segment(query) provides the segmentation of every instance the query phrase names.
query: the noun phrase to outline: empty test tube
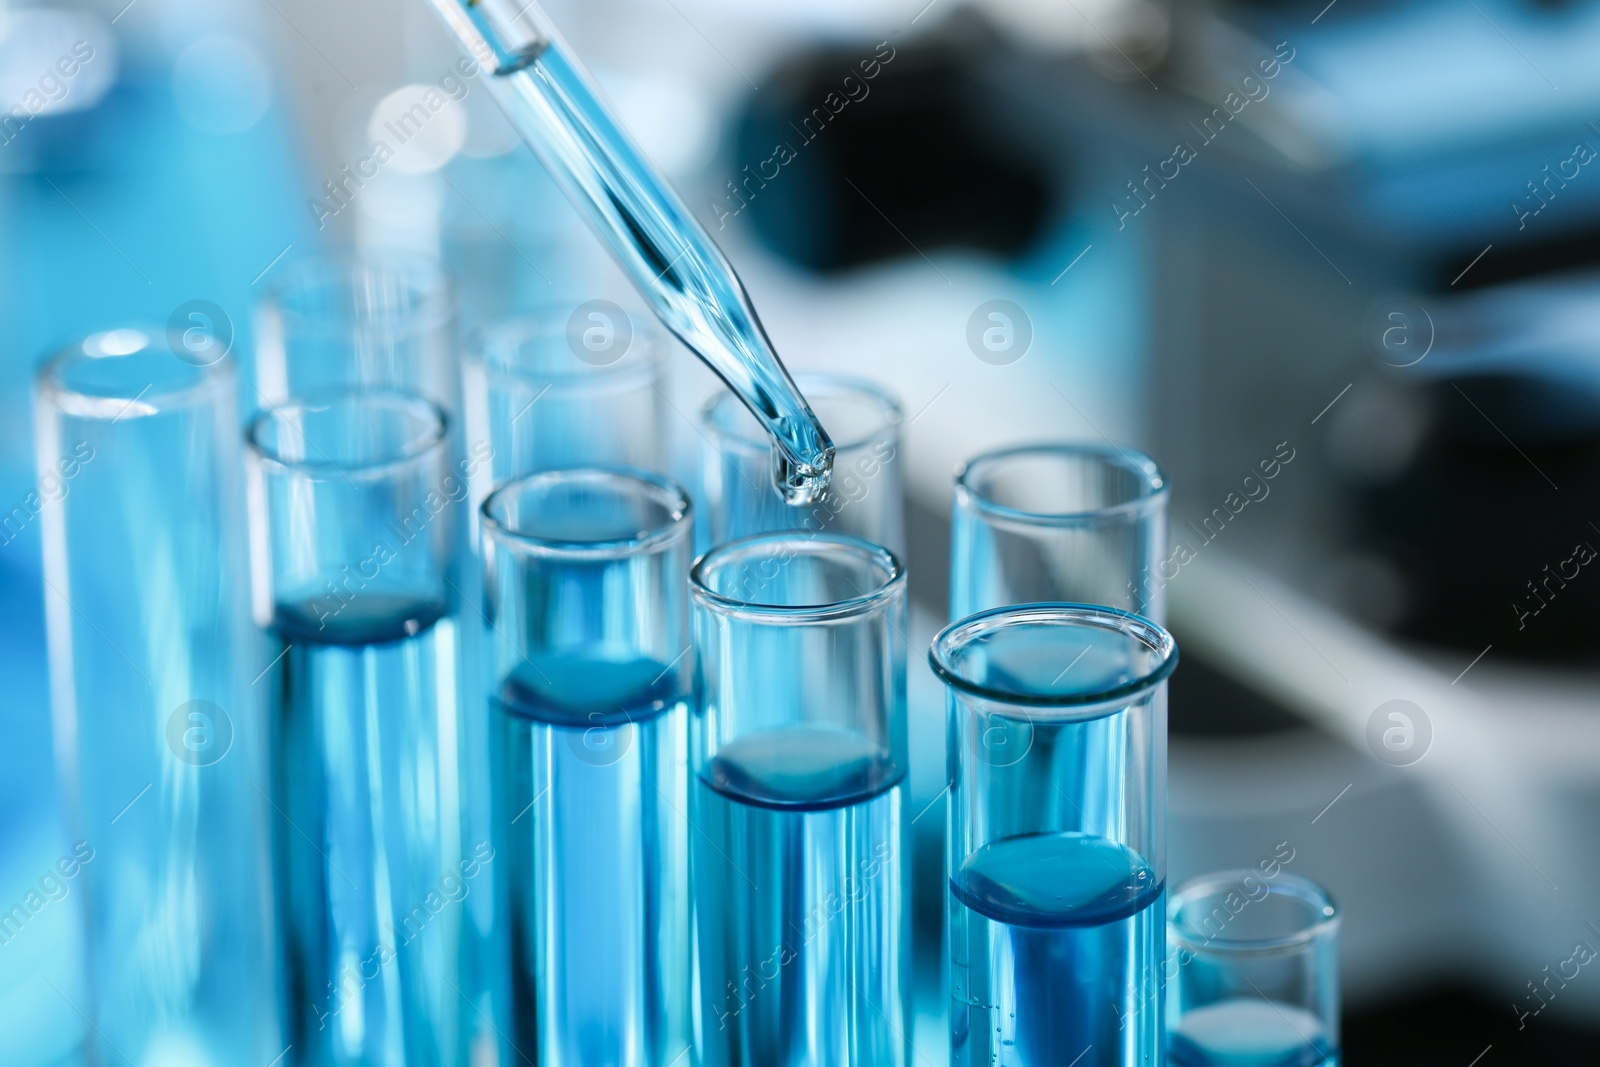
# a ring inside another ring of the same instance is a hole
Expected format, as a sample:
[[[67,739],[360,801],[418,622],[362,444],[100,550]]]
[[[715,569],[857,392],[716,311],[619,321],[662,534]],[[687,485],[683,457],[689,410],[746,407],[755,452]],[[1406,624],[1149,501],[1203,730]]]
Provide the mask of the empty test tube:
[[[953,1067],[991,1067],[996,1064],[1075,1064],[1079,1067],[1124,1067],[1161,1062],[1165,865],[1166,739],[1165,681],[1176,663],[1176,646],[1161,627],[1125,612],[1083,605],[1041,604],[980,612],[944,629],[933,644],[930,661],[948,690],[951,786],[948,824],[950,1037]]]
[[[1164,620],[1164,584],[1171,576],[1160,571],[1167,552],[1166,531],[1167,481],[1153,460],[1134,450],[1106,445],[1046,443],[1010,447],[981,455],[965,464],[956,477],[952,528],[950,609],[952,621],[991,607],[1039,602],[1075,602],[1106,605],[1134,612],[1159,623]]]
[[[268,871],[264,706],[250,680],[268,662],[249,618],[242,462],[235,373],[228,359],[210,360],[159,332],[121,329],[92,336],[45,363],[37,379],[36,426],[52,695],[67,807],[77,836],[67,885],[84,912],[86,1001],[71,1005],[87,1021],[89,1063],[265,1064],[281,1054]]]
[[[288,263],[270,282],[256,313],[256,384],[260,408],[335,388],[363,385],[392,388],[418,393],[440,405],[453,417],[459,412],[460,376],[457,353],[456,295],[449,275],[428,259],[397,253],[325,253]]]
[[[599,309],[573,323],[571,309],[551,309],[493,323],[483,329],[469,347],[463,366],[466,435],[469,449],[476,446],[488,459],[473,475],[473,501],[480,506],[490,489],[512,478],[544,470],[615,465],[664,472],[668,461],[665,387],[667,338],[618,309]]]

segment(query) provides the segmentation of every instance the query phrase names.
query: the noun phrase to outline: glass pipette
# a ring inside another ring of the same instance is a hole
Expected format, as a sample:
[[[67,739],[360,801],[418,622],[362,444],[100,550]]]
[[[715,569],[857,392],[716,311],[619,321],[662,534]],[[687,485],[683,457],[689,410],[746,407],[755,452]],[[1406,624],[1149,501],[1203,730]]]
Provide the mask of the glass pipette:
[[[491,94],[664,324],[706,363],[749,408],[773,439],[773,482],[787,503],[799,507],[815,502],[830,482],[833,444],[776,355],[745,290],[728,260],[655,167],[631,142],[603,103],[590,77],[535,2],[520,0],[432,0],[433,5],[475,60],[494,74],[488,81]]]

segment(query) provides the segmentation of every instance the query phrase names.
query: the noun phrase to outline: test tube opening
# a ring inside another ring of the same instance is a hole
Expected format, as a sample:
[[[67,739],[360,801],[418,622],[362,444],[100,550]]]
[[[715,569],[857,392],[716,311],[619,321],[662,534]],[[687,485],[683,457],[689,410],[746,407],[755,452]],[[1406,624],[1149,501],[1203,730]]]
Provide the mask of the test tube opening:
[[[494,540],[513,551],[592,558],[626,555],[687,534],[693,506],[686,492],[670,480],[650,472],[625,468],[577,468],[539,472],[514,480],[491,493],[482,506],[483,527]]]
[[[836,465],[844,453],[867,446],[880,434],[897,434],[902,420],[902,411],[898,400],[875,383],[864,379],[840,375],[797,373],[794,378],[816,416],[827,425],[834,447]],[[738,397],[726,392],[719,392],[706,401],[702,408],[702,421],[717,437],[717,446],[764,456],[771,450],[771,441],[760,424]]]
[[[332,390],[323,394],[276,406],[258,416],[248,431],[248,441],[260,457],[276,465],[322,479],[381,475],[388,467],[413,461],[438,445],[446,436],[448,419],[442,409],[421,397],[393,390]]]
[[[638,388],[659,379],[668,345],[661,332],[629,321],[624,344],[616,344],[615,324],[607,324],[606,344],[588,345],[581,330],[575,338],[564,311],[551,308],[503,320],[478,330],[469,349],[469,360],[480,362],[487,372],[548,386],[555,390],[591,390],[602,393]]]
[[[706,444],[703,454],[705,490],[713,544],[753,534],[789,529],[847,534],[902,552],[905,548],[903,479],[900,460],[901,405],[893,395],[869,380],[834,374],[796,374],[795,380],[816,415],[828,426],[834,441],[833,473],[827,489],[811,504],[795,508],[782,499],[770,483],[771,443],[764,429],[735,395],[723,392],[709,398],[700,410],[700,424]]]
[[[39,371],[38,383],[42,398],[65,413],[80,418],[120,421],[212,402],[218,389],[231,387],[234,366],[217,354],[215,359],[197,357],[181,346],[181,339],[158,329],[122,328],[94,334],[54,355]]]
[[[811,621],[819,618],[844,617],[868,612],[905,589],[905,568],[890,550],[843,534],[758,534],[716,547],[696,561],[689,578],[698,603],[727,613]]]
[[[1029,523],[1069,523],[1115,519],[1161,507],[1169,490],[1167,480],[1153,460],[1137,451],[1113,446],[1047,443],[1022,445],[981,455],[967,463],[956,475],[957,500],[967,501],[997,518]]]
[[[957,473],[952,510],[950,612],[952,619],[1001,605],[1058,602],[1098,604],[1134,611],[1159,623],[1164,619],[1165,585],[1172,576],[1166,532],[1167,481],[1153,461],[1134,451],[1109,444],[1037,443],[1012,447],[976,457]]]
[[[335,388],[359,386],[408,390],[423,394],[453,412],[458,411],[460,384],[456,356],[456,292],[450,276],[432,260],[403,253],[337,253],[308,257],[285,267],[269,286],[255,316],[256,348],[255,373],[258,392],[268,404],[280,404]]]
[[[1063,603],[989,609],[953,624],[940,633],[930,649],[930,663],[937,676],[960,692],[984,701],[1031,710],[1035,716],[1065,715],[1076,718],[1126,707],[1164,682],[1176,667],[1179,650],[1166,630],[1135,614],[1101,606]]]
[[[1251,955],[1292,953],[1336,934],[1342,917],[1337,906],[1324,889],[1307,878],[1281,871],[1271,879],[1254,869],[1238,869],[1207,874],[1184,884],[1174,895],[1169,905],[1169,932],[1175,945],[1195,953],[1208,952]],[[1249,900],[1249,906],[1238,907],[1236,901]],[[1219,908],[1226,921],[1218,922]]]
[[[289,333],[343,334],[357,325],[362,329],[396,337],[436,329],[452,317],[454,293],[450,278],[439,266],[424,258],[395,253],[371,254],[338,253],[302,259],[292,264],[268,287],[266,307],[284,318],[284,327]]]

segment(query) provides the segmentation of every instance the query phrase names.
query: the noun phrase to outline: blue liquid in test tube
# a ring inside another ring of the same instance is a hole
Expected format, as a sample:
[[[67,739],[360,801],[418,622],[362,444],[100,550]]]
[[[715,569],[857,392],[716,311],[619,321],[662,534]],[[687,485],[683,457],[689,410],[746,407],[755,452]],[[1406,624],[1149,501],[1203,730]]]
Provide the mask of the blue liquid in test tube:
[[[687,747],[688,719],[687,575],[692,522],[688,497],[676,484],[639,470],[589,468],[541,472],[509,482],[488,497],[482,510],[489,629],[485,637],[496,685],[492,697],[495,829],[510,971],[510,1063],[529,1061],[552,1067],[621,1064],[661,1067],[684,1062],[690,1039]]]
[[[1275,867],[1213,872],[1188,881],[1173,894],[1168,912],[1168,1055],[1173,1067],[1338,1067],[1340,1059],[1338,973],[1339,911],[1320,885]]]
[[[950,690],[952,797],[949,822],[949,919],[952,1063],[959,1067],[1033,1067],[1075,1063],[1080,1067],[1131,1067],[1158,1064],[1162,1050],[1164,909],[1165,681],[1177,654],[1167,633],[1137,616],[1107,608],[1042,604],[981,612],[947,628],[933,643],[933,668]]]
[[[458,638],[450,569],[465,488],[452,503],[444,416],[436,406],[412,394],[371,390],[285,403],[258,418],[250,434],[258,606],[279,646],[271,670],[275,873],[286,943],[290,1063],[308,1065],[453,1065],[462,1062],[460,953],[467,898],[493,856],[489,841],[462,842],[456,765]]]
[[[1314,1014],[1291,1004],[1278,1004],[1255,997],[1242,997],[1220,1002],[1190,1012],[1174,1027],[1169,1043],[1169,1063],[1176,1067],[1337,1067],[1338,1061],[1320,1020]]]
[[[1157,967],[1163,886],[1143,856],[1094,834],[1067,832],[1021,835],[985,845],[965,860],[950,880],[955,912],[951,928],[965,956],[968,995],[992,1004],[1011,1003],[1015,1008],[995,1020],[994,1039],[969,1033],[973,1047],[1000,1048],[999,1063],[1025,1065],[1053,1063],[1064,1050],[1095,1064],[1150,1063],[1136,1054],[1140,1020],[1123,1017],[1152,1007],[1152,994],[1140,988]]]
[[[695,796],[696,970],[701,1002],[697,1048],[706,1066],[897,1065],[908,1062],[909,955],[905,804],[904,577],[898,561],[884,549],[838,535],[787,533],[752,537],[717,547],[697,562],[692,581],[703,707],[694,760],[699,775]]]

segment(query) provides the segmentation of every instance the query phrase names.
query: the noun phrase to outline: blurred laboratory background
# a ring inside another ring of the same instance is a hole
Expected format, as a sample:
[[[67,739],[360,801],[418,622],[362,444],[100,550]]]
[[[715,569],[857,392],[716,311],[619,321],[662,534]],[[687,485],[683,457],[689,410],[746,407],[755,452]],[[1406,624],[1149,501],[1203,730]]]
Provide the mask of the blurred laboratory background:
[[[553,0],[545,5],[647,153],[663,168],[741,273],[788,368],[871,378],[899,400],[913,612],[911,702],[916,859],[919,1063],[948,1060],[938,973],[942,889],[943,696],[918,651],[945,621],[952,472],[965,457],[1011,443],[1057,438],[1134,447],[1156,458],[1169,480],[1171,553],[1146,581],[1162,593],[1184,658],[1171,683],[1169,879],[1275,859],[1327,887],[1342,909],[1344,1048],[1352,1067],[1582,1063],[1600,1038],[1600,910],[1600,521],[1600,163],[1600,3],[1586,0]],[[40,358],[87,333],[132,323],[203,325],[252,373],[261,300],[302,258],[341,247],[438,259],[455,275],[465,338],[507,316],[612,301],[645,325],[645,308],[506,121],[424,0],[65,0],[0,0],[0,912],[29,896],[69,847],[52,760],[38,513],[70,490],[70,473],[40,482],[33,468],[29,386]],[[81,1041],[74,907],[53,902],[0,929],[0,1066],[71,1063]],[[701,408],[718,384],[685,349],[665,356],[673,471],[698,484]]]

